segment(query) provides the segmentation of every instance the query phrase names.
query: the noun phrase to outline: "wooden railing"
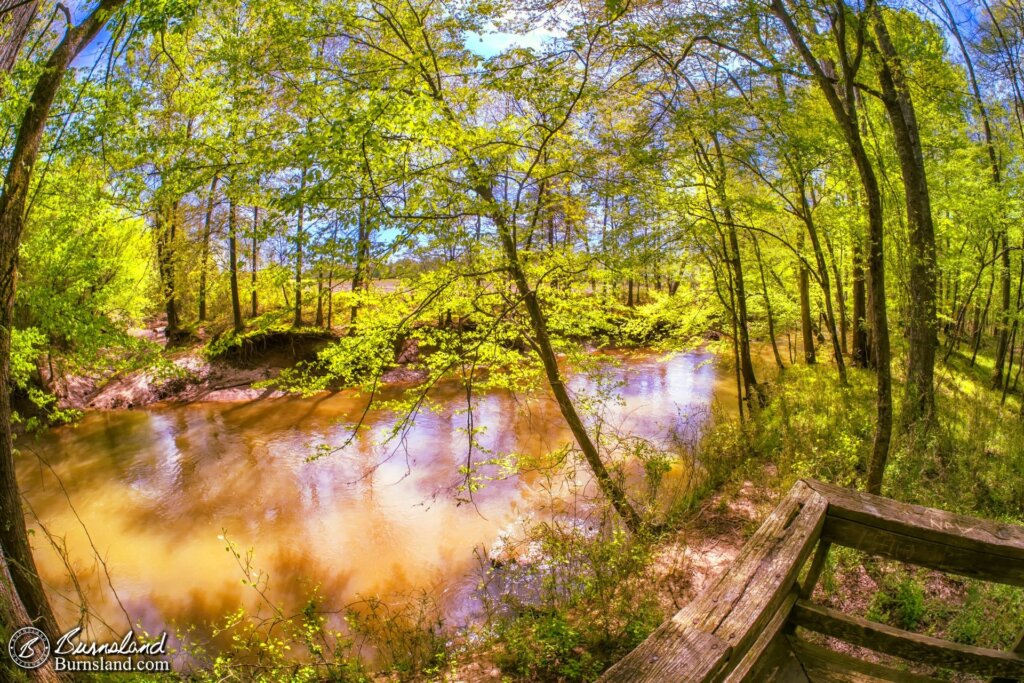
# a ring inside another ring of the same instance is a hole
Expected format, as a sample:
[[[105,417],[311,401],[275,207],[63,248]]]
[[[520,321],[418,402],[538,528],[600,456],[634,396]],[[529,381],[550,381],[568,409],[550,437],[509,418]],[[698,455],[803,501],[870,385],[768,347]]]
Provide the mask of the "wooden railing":
[[[810,599],[832,545],[851,547],[871,554],[937,570],[1010,585],[1024,586],[1024,529],[899,502],[806,479],[797,483],[750,539],[732,564],[711,588],[659,627],[652,635],[601,677],[602,683],[689,681],[699,682],[824,681],[930,681],[935,679],[852,657],[802,637],[806,631],[818,633],[880,653],[956,671],[996,677],[993,681],[1024,680],[1024,641],[1012,652],[962,645],[881,624],[814,604]]]

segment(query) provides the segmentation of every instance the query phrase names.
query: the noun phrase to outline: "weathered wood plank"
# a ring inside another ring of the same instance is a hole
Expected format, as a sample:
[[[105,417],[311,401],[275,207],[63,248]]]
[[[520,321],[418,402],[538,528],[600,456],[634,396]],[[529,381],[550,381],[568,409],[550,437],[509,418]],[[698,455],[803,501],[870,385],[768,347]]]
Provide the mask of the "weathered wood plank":
[[[699,597],[677,612],[673,619],[681,624],[696,625],[704,621],[712,624],[712,630],[730,611],[765,560],[768,552],[776,548],[775,540],[789,528],[813,492],[805,483],[798,482],[769,515],[751,538],[745,544],[727,572]]]
[[[772,538],[774,547],[768,549],[762,562],[743,590],[741,598],[735,602],[732,609],[714,630],[715,634],[733,646],[732,658],[734,663],[745,654],[759,634],[776,613],[795,586],[799,574],[814,547],[823,525],[828,502],[822,497],[812,492],[798,514],[786,528]],[[713,622],[705,622],[706,629]]]
[[[1008,652],[962,645],[869,621],[860,617],[846,614],[799,599],[791,612],[791,621],[802,628],[838,638],[859,646],[913,661],[951,668],[960,671],[988,675],[1005,676],[1019,678],[1024,677],[1024,656]]]
[[[969,551],[993,556],[993,561],[1024,563],[1024,527],[968,517],[931,508],[904,503],[811,480],[805,480],[808,486],[829,500],[829,517],[843,519],[916,539],[920,539],[951,547],[949,552]]]
[[[940,683],[938,679],[898,670],[881,665],[861,660],[809,642],[797,637],[789,636],[788,640],[792,650],[800,661],[808,675],[814,681],[829,681],[857,683]]]
[[[828,503],[805,484],[798,482],[747,543],[728,571],[706,592],[681,610],[636,649],[608,671],[600,680],[605,683],[613,681],[707,681],[722,673],[705,664],[696,669],[687,663],[690,656],[703,663],[705,655],[697,653],[679,656],[678,649],[710,642],[694,636],[692,631],[712,635],[727,647],[725,669],[736,665],[782,605],[794,585],[799,571],[814,545],[824,521]],[[671,662],[676,669],[666,669],[666,662]],[[678,648],[672,641],[673,637],[681,640]]]
[[[750,648],[733,670],[728,675],[722,683],[757,683],[768,680],[774,680],[778,670],[784,667],[792,656],[788,642],[783,635],[782,631],[788,620],[792,608],[798,597],[797,591],[791,591],[775,614],[758,636]],[[792,676],[797,680],[801,680],[801,676]],[[807,681],[806,676],[801,675],[803,681]]]
[[[831,547],[831,542],[824,538],[819,538],[818,544],[813,559],[806,575],[800,586],[800,597],[806,599],[811,597],[826,563],[829,551]],[[827,516],[824,524],[828,524]]]
[[[713,635],[694,628],[687,628],[671,620],[664,623],[636,649],[605,672],[599,680],[605,683],[651,683],[673,681],[700,682],[716,680],[722,675],[728,664],[730,648],[725,642]]]
[[[1022,632],[1016,644],[1012,650],[1012,652],[1024,655],[1024,632]],[[995,677],[990,680],[990,683],[1015,683],[1012,679],[1001,677]]]
[[[917,538],[842,518],[830,516],[826,521],[822,537],[835,544],[853,548],[872,554],[941,571],[948,572],[983,580],[1024,587],[1024,560],[1018,560],[965,548],[956,548],[946,544]]]

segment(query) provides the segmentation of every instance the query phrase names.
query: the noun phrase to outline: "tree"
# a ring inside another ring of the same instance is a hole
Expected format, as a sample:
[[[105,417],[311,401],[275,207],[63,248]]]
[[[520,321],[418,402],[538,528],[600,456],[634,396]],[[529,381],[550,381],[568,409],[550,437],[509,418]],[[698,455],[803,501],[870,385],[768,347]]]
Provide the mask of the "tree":
[[[882,88],[881,94],[894,134],[894,142],[900,164],[905,196],[910,238],[910,275],[911,283],[908,328],[908,384],[902,417],[907,424],[930,420],[934,412],[934,363],[938,345],[936,312],[937,264],[934,228],[929,191],[916,112],[907,84],[905,70],[889,32],[882,9],[877,4],[874,8],[874,30],[879,54],[879,77]]]
[[[872,162],[862,139],[858,115],[855,80],[862,63],[867,26],[864,16],[855,16],[843,0],[836,3],[836,11],[827,17],[841,68],[837,83],[828,76],[821,62],[812,51],[806,37],[809,31],[801,29],[783,0],[772,0],[771,8],[781,22],[804,63],[827,100],[846,141],[860,178],[868,215],[868,249],[867,258],[870,289],[870,315],[876,376],[876,420],[871,459],[868,468],[868,492],[880,493],[891,440],[892,416],[890,350],[885,281],[884,246],[884,218],[881,192]],[[852,54],[850,43],[850,30],[853,34]]]
[[[20,49],[38,9],[38,0],[0,0],[0,73],[7,73],[12,69],[18,57]]]
[[[33,169],[38,158],[49,114],[66,73],[74,60],[95,37],[114,13],[124,4],[124,0],[102,0],[78,25],[68,26],[64,35],[45,62],[45,69],[32,90],[25,113],[17,130],[17,135],[0,194],[0,521],[0,547],[10,570],[14,588],[33,621],[53,638],[60,634],[59,628],[40,581],[31,552],[16,478],[11,418],[10,381],[11,332],[14,324],[13,311],[17,283],[18,251],[25,224],[25,213]]]

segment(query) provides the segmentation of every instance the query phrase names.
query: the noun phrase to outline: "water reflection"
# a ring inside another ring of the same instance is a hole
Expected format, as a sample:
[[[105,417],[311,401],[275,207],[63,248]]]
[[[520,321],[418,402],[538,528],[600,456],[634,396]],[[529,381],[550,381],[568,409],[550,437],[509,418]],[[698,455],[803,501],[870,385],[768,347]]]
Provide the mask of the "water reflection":
[[[120,629],[125,621],[94,555],[101,555],[126,610],[149,630],[206,622],[252,601],[235,558],[225,550],[224,533],[242,548],[255,548],[255,564],[269,574],[268,595],[287,609],[299,607],[315,585],[337,606],[361,597],[428,590],[444,597],[456,620],[473,583],[466,576],[474,564],[473,547],[489,544],[521,514],[536,508],[548,483],[536,475],[498,479],[474,495],[474,505],[459,505],[454,494],[467,453],[465,398],[458,386],[441,385],[431,394],[441,410],[423,412],[400,444],[377,445],[395,419],[384,411],[367,414],[367,429],[345,449],[329,457],[307,462],[317,443],[341,443],[348,433],[346,425],[363,414],[363,400],[352,392],[314,397],[261,400],[242,404],[202,404],[87,415],[78,425],[20,441],[19,477],[28,500],[51,534],[65,538],[68,558],[95,610]],[[574,378],[574,390],[593,392],[606,385],[617,397],[606,413],[608,426],[661,440],[674,430],[697,430],[717,389],[710,353],[696,352],[668,357],[648,353],[617,356],[603,383]],[[474,425],[487,428],[478,438],[489,451],[538,455],[559,448],[570,439],[552,400],[493,391],[474,396]],[[39,566],[65,622],[77,620],[77,607],[56,595],[75,596],[61,559],[35,536]],[[47,461],[65,485],[73,510],[52,473],[33,454]]]

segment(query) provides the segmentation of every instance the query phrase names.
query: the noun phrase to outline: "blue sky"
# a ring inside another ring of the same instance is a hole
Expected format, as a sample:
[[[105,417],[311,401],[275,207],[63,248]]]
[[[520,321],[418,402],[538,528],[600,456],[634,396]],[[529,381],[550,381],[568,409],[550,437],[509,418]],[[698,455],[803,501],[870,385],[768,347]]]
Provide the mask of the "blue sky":
[[[539,49],[546,40],[562,35],[547,28],[539,27],[523,33],[515,33],[503,31],[465,32],[465,42],[467,49],[484,58],[490,58],[513,46]],[[94,40],[75,61],[75,66],[90,66],[109,41],[110,35],[106,26]],[[82,13],[79,5],[77,15]],[[75,16],[76,21],[82,17]]]
[[[499,31],[493,31],[484,33],[472,32],[466,32],[466,47],[471,51],[485,58],[491,57],[510,47],[515,46],[526,48],[540,48],[545,40],[558,36],[559,34],[549,29],[543,28],[536,28],[524,33],[514,33]]]

